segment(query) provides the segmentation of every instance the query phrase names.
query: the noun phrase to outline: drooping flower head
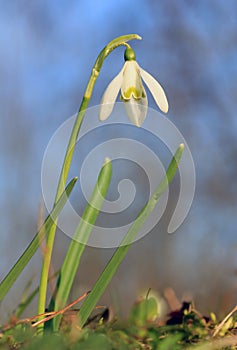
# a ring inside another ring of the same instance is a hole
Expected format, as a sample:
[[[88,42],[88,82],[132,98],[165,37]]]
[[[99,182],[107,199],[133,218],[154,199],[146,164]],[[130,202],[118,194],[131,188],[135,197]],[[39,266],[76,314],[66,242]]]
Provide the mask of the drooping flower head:
[[[116,98],[120,89],[121,93],[120,98],[123,102],[128,116],[132,123],[139,127],[141,126],[145,118],[146,118],[148,102],[146,92],[142,83],[142,79],[149,89],[158,107],[166,114],[168,110],[168,102],[164,91],[161,85],[147,72],[140,67],[136,61],[135,53],[130,47],[125,50],[124,56],[125,62],[123,68],[115,78],[110,82],[103,95],[100,106],[99,117],[100,121],[106,120],[112,112]]]

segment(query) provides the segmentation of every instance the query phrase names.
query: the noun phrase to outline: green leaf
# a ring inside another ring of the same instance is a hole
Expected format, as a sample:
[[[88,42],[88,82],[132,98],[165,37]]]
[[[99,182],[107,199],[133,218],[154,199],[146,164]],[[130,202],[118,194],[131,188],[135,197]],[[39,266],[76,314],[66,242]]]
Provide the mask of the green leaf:
[[[65,337],[59,334],[53,334],[47,333],[42,337],[31,337],[31,339],[26,346],[22,347],[26,350],[50,350],[54,349],[61,350],[65,350],[69,349]]]
[[[153,297],[149,297],[151,298],[140,300],[132,306],[132,308],[129,315],[129,321],[133,324],[137,325],[138,326],[144,326],[149,322],[154,321],[158,316],[158,307],[156,299]]]
[[[112,165],[109,159],[106,159],[104,164],[99,174],[98,179],[88,204],[86,207],[69,247],[68,251],[61,269],[57,287],[55,304],[53,307],[53,299],[49,308],[56,311],[64,307],[66,304],[81,258],[83,252],[98,215],[107,193],[110,184],[112,173]],[[60,315],[53,320],[55,332],[58,329],[61,317]]]
[[[163,350],[179,350],[183,349],[183,345],[180,345],[179,342],[182,338],[182,334],[170,334],[165,338],[163,339],[158,342],[157,347],[156,349]],[[195,349],[195,345],[194,348],[192,349]]]
[[[15,312],[15,316],[16,316],[18,320],[22,314],[35,297],[38,294],[39,290],[39,286],[37,287],[29,294],[29,290],[32,283],[32,280],[30,280],[27,285],[23,293],[22,297],[18,306]],[[58,271],[51,276],[50,276],[48,280],[55,278],[56,278],[59,273]]]
[[[18,320],[26,308],[31,302],[37,294],[39,290],[39,287],[37,287],[34,291],[29,294],[29,292],[31,285],[33,281],[32,278],[27,284],[25,289],[23,293],[19,304],[15,312],[15,316],[16,316]]]
[[[83,341],[79,341],[73,348],[73,350],[79,350],[83,349],[90,350],[100,349],[107,350],[111,350],[113,349],[108,337],[104,334],[98,334],[90,332],[88,332],[88,334],[87,338]]]
[[[69,183],[57,202],[53,209],[46,219],[44,223],[24,252],[0,284],[0,302],[4,298],[7,293],[21,273],[30,260],[36,252],[43,240],[46,234],[54,223],[54,220],[58,217],[64,206],[78,178],[73,178]]]
[[[138,215],[136,219],[125,236],[120,245],[116,250],[114,254],[110,260],[94,286],[91,292],[83,304],[79,312],[79,318],[82,326],[84,325],[90,314],[104,292],[109,283],[114,275],[117,269],[124,258],[131,244],[135,238],[139,230],[147,219],[154,208],[157,204],[158,200],[165,191],[169,184],[173,179],[178,167],[178,165],[181,159],[184,148],[184,144],[180,144],[167,170],[166,174],[160,183],[147,203]]]

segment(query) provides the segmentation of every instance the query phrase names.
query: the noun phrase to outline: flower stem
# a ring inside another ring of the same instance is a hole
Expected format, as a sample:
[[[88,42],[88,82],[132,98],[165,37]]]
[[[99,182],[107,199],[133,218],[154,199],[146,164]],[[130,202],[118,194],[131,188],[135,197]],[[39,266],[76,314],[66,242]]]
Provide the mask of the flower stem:
[[[122,45],[127,46],[127,41],[135,39],[141,39],[141,37],[136,34],[129,34],[127,35],[121,36],[113,40],[107,45],[104,48],[100,53],[94,65],[77,115],[72,131],[67,148],[58,183],[55,199],[54,206],[57,201],[64,190],[70,168],[78,134],[87,108],[90,100],[95,83],[99,75],[101,68],[106,57],[116,48]],[[38,306],[38,314],[44,314],[45,310],[47,287],[48,274],[52,253],[57,225],[57,220],[51,228],[48,234],[48,237],[46,245],[46,252],[43,260],[40,284]],[[43,323],[39,325],[39,330],[43,330],[44,325]]]

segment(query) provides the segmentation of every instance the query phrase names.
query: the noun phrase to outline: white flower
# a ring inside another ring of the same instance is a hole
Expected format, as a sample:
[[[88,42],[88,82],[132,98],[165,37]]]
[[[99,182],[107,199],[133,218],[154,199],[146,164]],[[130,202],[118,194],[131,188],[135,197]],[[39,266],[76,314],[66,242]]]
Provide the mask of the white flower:
[[[121,89],[121,95],[120,97],[123,102],[128,116],[132,123],[139,127],[141,126],[145,118],[146,118],[148,102],[146,93],[142,82],[142,78],[149,89],[158,107],[166,114],[168,110],[168,102],[164,91],[160,84],[147,72],[139,66],[135,59],[135,53],[131,48],[127,48],[125,52],[125,63],[122,69],[116,77],[110,82],[103,95],[100,106],[99,116],[99,120],[102,121],[106,120],[112,112],[116,98]]]

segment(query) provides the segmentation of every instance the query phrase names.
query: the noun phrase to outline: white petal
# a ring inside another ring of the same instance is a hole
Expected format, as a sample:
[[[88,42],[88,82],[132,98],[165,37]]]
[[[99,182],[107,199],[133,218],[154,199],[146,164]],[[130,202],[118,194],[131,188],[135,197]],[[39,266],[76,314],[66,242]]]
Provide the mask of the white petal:
[[[107,119],[111,113],[113,109],[115,101],[121,87],[123,76],[123,72],[124,68],[122,68],[122,69],[119,73],[110,83],[106,89],[103,95],[100,103],[99,116],[99,121],[103,121]]]
[[[143,88],[140,74],[139,67],[136,61],[126,61],[124,66],[123,83],[122,81],[121,91],[121,95],[124,100],[129,100],[132,96],[137,99],[141,99],[143,92]]]
[[[139,100],[134,100],[136,99],[132,98],[128,101],[124,102],[125,109],[128,116],[131,122],[137,126],[140,127],[144,121],[146,117],[147,111],[148,102],[147,100],[147,96],[145,95],[146,96]]]
[[[161,85],[157,82],[155,78],[147,72],[141,68],[140,69],[140,73],[142,78],[149,89],[152,95],[160,109],[165,113],[167,113],[169,108],[167,99],[164,91]]]

